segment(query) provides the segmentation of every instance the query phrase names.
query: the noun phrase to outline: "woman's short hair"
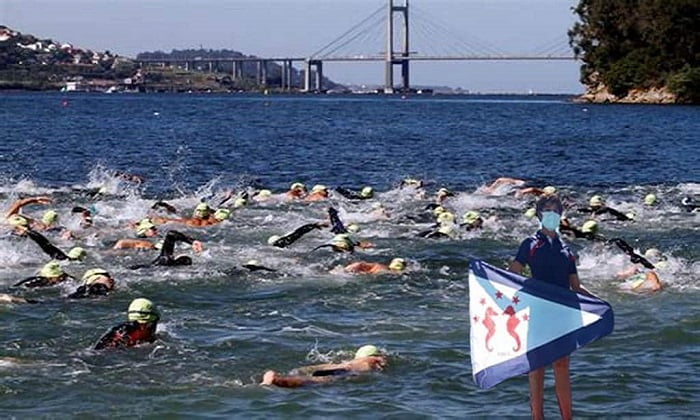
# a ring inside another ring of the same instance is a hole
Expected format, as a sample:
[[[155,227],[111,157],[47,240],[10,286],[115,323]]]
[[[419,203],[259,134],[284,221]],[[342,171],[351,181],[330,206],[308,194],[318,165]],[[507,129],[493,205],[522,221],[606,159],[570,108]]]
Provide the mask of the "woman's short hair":
[[[537,217],[541,219],[543,209],[552,205],[554,205],[557,213],[562,214],[563,210],[563,206],[560,199],[557,195],[542,195],[538,200],[536,204],[536,211]]]

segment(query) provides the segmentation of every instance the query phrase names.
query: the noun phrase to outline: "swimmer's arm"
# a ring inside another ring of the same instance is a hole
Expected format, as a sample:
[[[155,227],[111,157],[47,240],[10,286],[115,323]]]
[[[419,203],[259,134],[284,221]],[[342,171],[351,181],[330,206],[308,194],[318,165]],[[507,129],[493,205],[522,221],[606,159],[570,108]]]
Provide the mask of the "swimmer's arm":
[[[335,379],[334,376],[275,376],[271,384],[279,387],[292,388],[300,387],[308,385],[320,384],[332,382]]]
[[[633,265],[615,275],[615,278],[619,280],[624,280],[632,276],[638,272],[638,270],[636,266]]]
[[[146,250],[154,249],[154,244],[146,240],[130,239],[121,239],[114,245],[113,249],[148,249]]]
[[[38,197],[31,197],[23,199],[18,200],[14,202],[6,214],[6,217],[9,217],[13,215],[18,213],[21,209],[23,207],[30,204],[48,204],[52,202],[51,198],[44,196],[40,196]]]

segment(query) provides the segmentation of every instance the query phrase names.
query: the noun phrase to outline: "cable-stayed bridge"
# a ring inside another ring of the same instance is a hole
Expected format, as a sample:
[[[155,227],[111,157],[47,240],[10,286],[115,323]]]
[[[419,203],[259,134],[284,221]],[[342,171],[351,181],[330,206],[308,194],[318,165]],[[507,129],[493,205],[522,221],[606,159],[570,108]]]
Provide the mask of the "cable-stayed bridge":
[[[323,91],[323,62],[384,62],[384,93],[405,92],[410,91],[410,62],[443,61],[534,61],[575,60],[574,56],[564,34],[527,53],[508,53],[481,39],[457,33],[431,15],[430,10],[409,6],[409,0],[386,0],[386,3],[319,50],[305,57],[262,57],[208,58],[189,60],[174,58],[161,58],[139,59],[141,65],[177,65],[189,69],[218,70],[223,62],[228,64],[234,79],[243,78],[243,66],[256,65],[257,83],[264,86],[268,85],[269,63],[281,63],[279,88],[290,90],[300,86],[293,86],[293,64],[297,62],[303,65],[303,91]],[[394,68],[399,67],[400,85],[395,85]]]

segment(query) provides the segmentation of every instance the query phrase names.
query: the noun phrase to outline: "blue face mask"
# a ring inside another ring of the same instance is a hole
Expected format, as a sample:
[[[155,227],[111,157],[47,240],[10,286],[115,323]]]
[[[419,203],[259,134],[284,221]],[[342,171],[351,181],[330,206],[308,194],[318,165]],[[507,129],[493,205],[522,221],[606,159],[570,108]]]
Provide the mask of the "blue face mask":
[[[561,215],[553,211],[542,211],[541,226],[550,231],[557,231],[560,225]]]

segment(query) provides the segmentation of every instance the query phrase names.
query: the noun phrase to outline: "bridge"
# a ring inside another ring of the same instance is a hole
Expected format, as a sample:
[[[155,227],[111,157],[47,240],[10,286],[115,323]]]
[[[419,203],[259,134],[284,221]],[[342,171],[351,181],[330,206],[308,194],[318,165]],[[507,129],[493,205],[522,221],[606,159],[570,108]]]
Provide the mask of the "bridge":
[[[379,8],[366,18],[314,53],[306,57],[241,57],[181,59],[175,58],[144,58],[137,60],[141,66],[180,66],[187,70],[198,70],[219,71],[222,66],[229,67],[234,80],[243,79],[243,66],[255,65],[257,84],[268,87],[269,77],[269,63],[280,63],[280,89],[293,90],[294,62],[302,64],[304,78],[302,92],[323,91],[323,62],[384,62],[384,93],[407,92],[411,91],[410,78],[410,62],[431,61],[536,61],[576,60],[570,49],[559,37],[533,53],[507,54],[481,40],[462,41],[442,25],[423,18],[416,19],[423,14],[411,14],[417,22],[414,26],[409,25],[409,0],[387,0],[387,5]],[[426,37],[449,39],[450,47],[448,52],[426,54],[411,50],[411,33],[417,32]],[[384,50],[377,53],[348,53],[346,47],[351,44],[360,44],[370,39],[376,39],[378,35],[383,38]],[[400,67],[400,85],[395,87],[394,72],[396,66]]]

